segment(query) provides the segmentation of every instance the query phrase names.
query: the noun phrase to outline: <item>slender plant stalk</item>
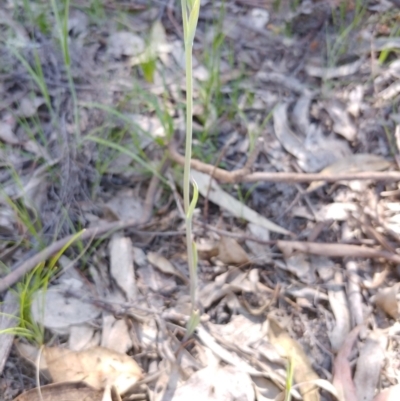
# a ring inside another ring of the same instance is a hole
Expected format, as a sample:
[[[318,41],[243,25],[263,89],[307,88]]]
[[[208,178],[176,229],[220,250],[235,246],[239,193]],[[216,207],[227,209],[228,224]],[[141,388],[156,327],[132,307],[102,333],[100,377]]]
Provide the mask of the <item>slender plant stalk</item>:
[[[183,184],[186,231],[186,240],[190,280],[191,315],[187,327],[186,338],[192,335],[199,321],[199,312],[197,306],[197,254],[192,237],[192,216],[197,201],[198,191],[194,182],[194,189],[193,200],[190,199],[190,166],[192,150],[193,110],[193,87],[192,64],[192,56],[193,42],[199,14],[200,4],[200,0],[181,0],[185,51],[186,87],[186,141],[185,150],[184,179]]]

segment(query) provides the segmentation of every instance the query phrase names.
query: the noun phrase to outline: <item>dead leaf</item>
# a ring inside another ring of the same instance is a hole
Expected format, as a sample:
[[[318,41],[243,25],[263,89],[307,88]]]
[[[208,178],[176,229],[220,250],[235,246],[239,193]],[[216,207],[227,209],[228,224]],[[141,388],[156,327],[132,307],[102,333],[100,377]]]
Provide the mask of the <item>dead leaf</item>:
[[[11,144],[12,145],[16,145],[20,143],[20,142],[18,138],[14,132],[14,130],[16,123],[15,118],[11,115],[6,114],[8,115],[3,116],[2,120],[0,122],[0,140],[5,143]]]
[[[387,336],[378,330],[371,332],[360,351],[354,376],[354,383],[356,388],[357,398],[358,400],[367,401],[372,401],[380,379],[381,370],[385,360],[385,349],[387,345]]]
[[[204,239],[200,239],[200,240],[196,242],[196,248],[198,256],[200,260],[209,260],[213,257],[217,256],[219,251],[218,249],[218,245],[215,241]]]
[[[328,291],[328,296],[331,308],[335,317],[335,325],[332,330],[328,333],[332,348],[334,351],[338,351],[347,337],[351,327],[350,322],[350,313],[346,296],[343,285],[343,278],[341,272],[336,272],[333,281],[330,281],[330,288]]]
[[[110,35],[108,39],[108,53],[116,59],[120,59],[123,56],[136,56],[142,53],[145,49],[145,43],[143,39],[139,36],[131,32],[125,31],[121,31],[119,32],[115,32]]]
[[[112,351],[102,347],[95,347],[88,350],[76,352],[61,348],[55,347],[45,347],[43,352],[45,357],[50,374],[54,382],[81,381],[98,390],[104,389],[107,384],[115,386],[119,394],[123,394],[142,377],[141,369],[135,361],[129,356]]]
[[[290,249],[290,245],[288,248],[285,243],[279,242],[277,245],[283,254],[285,261],[285,263],[278,264],[279,266],[295,275],[302,281],[309,284],[313,283],[316,279],[314,269],[310,263],[308,255],[303,252]]]
[[[361,58],[353,62],[348,64],[343,65],[336,67],[328,67],[326,68],[314,65],[310,63],[306,65],[305,69],[308,75],[313,77],[317,77],[327,79],[331,79],[343,77],[354,74],[358,71],[362,64],[364,60]]]
[[[356,389],[352,377],[350,362],[349,360],[353,345],[356,340],[361,329],[361,326],[357,326],[348,334],[339,351],[334,361],[333,374],[333,378],[332,382],[336,389],[339,396],[338,401],[353,401],[357,400]]]
[[[271,260],[271,251],[269,246],[267,245],[254,242],[255,241],[246,240],[246,244],[247,248],[249,248],[252,253],[254,257],[254,263],[256,264],[263,265],[267,262]],[[265,228],[253,223],[249,223],[247,226],[247,230],[249,234],[253,237],[266,242],[270,240],[270,235],[269,231]]]
[[[248,255],[236,240],[232,238],[228,237],[222,237],[219,243],[218,248],[218,259],[222,262],[227,265],[233,264],[234,265],[243,266],[249,264],[250,262]]]
[[[357,130],[354,124],[351,120],[347,112],[342,105],[337,102],[333,101],[328,104],[326,108],[327,113],[329,114],[333,121],[333,131],[342,136],[347,140],[351,142],[355,141],[357,136]]]
[[[246,401],[254,401],[254,392],[252,382],[248,374],[232,366],[208,366],[196,372],[180,387],[176,391],[172,398],[172,401],[186,401],[189,399],[192,401],[202,401],[206,400],[215,401],[233,401],[237,400]]]
[[[73,351],[79,351],[91,348],[99,345],[100,339],[99,333],[95,331],[95,327],[91,325],[87,324],[81,324],[79,325],[75,325],[71,327],[68,340],[68,348]]]
[[[140,221],[143,214],[143,206],[141,202],[137,198],[133,190],[127,189],[118,192],[111,200],[107,202],[106,207],[109,214],[115,219],[123,220],[136,219]]]
[[[16,340],[14,343],[15,347],[17,350],[19,355],[31,364],[36,367],[39,360],[39,369],[43,374],[43,371],[47,370],[47,365],[44,357],[41,357],[38,359],[41,350],[35,346],[31,344],[22,342],[21,340]]]
[[[122,354],[127,352],[128,350],[132,348],[132,341],[127,323],[124,319],[116,319],[113,315],[109,314],[103,314],[102,338],[101,345],[103,347],[114,351]]]
[[[400,284],[398,283],[391,287],[384,288],[380,290],[376,295],[375,300],[376,305],[388,315],[394,319],[399,319],[399,305],[398,300],[400,292]]]
[[[4,330],[14,330],[18,325],[19,321],[17,317],[19,309],[19,302],[17,298],[13,292],[9,290],[6,294],[3,301],[0,305],[0,332]],[[8,358],[9,353],[13,342],[14,336],[13,334],[1,334],[0,349],[0,375],[2,372],[5,364]]]
[[[23,393],[12,401],[87,401],[101,401],[103,396],[103,391],[94,389],[82,382],[75,382],[71,383],[57,383],[41,386],[40,389],[35,388]]]
[[[325,168],[320,173],[328,175],[333,175],[343,173],[352,173],[372,171],[381,171],[385,170],[390,167],[391,163],[385,159],[379,156],[372,154],[355,154],[342,159],[341,159]],[[310,184],[308,188],[307,187],[307,192],[311,192],[325,184],[326,183],[322,181],[318,181]]]
[[[319,392],[315,385],[311,384],[302,384],[302,383],[319,379],[318,375],[313,370],[310,361],[302,348],[298,342],[290,337],[288,333],[284,330],[274,318],[268,317],[270,328],[268,332],[268,336],[270,340],[282,357],[292,360],[294,371],[294,379],[299,385],[304,401],[319,401],[320,399]]]
[[[100,310],[93,305],[75,297],[68,296],[68,291],[73,291],[80,294],[84,293],[89,290],[74,279],[70,279],[69,284],[62,284],[53,286],[45,290],[38,291],[33,298],[31,309],[32,316],[35,321],[43,325],[47,328],[55,332],[62,334],[69,333],[72,325],[77,325],[93,321],[99,316]]]
[[[374,401],[398,401],[400,398],[400,385],[396,385],[382,391],[378,394],[376,396],[373,400]]]
[[[38,108],[45,103],[45,99],[41,97],[38,97],[34,95],[28,96],[30,95],[25,95],[21,100],[18,106],[18,109],[16,113],[17,116],[22,117],[28,118],[34,116],[36,113]]]
[[[159,269],[162,273],[167,274],[173,275],[181,279],[185,284],[189,284],[189,279],[181,272],[168,260],[163,256],[155,252],[148,252],[147,257],[149,262]]]
[[[191,173],[198,186],[200,194],[219,206],[233,214],[235,217],[245,219],[245,220],[263,227],[273,232],[276,232],[281,234],[290,235],[289,231],[279,226],[265,218],[236,199],[227,193],[207,174],[194,170]]]
[[[129,302],[133,301],[136,297],[137,291],[135,279],[133,252],[131,239],[127,237],[121,237],[117,234],[113,235],[109,244],[110,262],[110,273],[112,277],[123,292],[123,294]]]
[[[306,172],[316,172],[339,159],[350,153],[350,150],[347,143],[336,138],[324,136],[321,127],[314,124],[308,125],[306,137],[302,138],[296,133],[294,133],[288,123],[289,119],[287,114],[288,104],[281,103],[274,109],[273,118],[275,135],[285,150],[294,156],[297,160],[300,167]]]

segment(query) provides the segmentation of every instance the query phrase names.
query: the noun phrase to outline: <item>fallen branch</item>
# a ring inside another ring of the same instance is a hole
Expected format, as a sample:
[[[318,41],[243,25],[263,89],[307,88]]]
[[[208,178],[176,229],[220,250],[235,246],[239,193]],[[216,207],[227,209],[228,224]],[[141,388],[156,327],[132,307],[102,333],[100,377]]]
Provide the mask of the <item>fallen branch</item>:
[[[277,240],[276,244],[284,255],[291,255],[294,251],[298,251],[311,254],[332,257],[349,257],[360,258],[385,259],[394,263],[399,264],[400,262],[400,255],[395,254],[387,251],[379,250],[362,246],[337,243],[321,243],[309,242],[291,241]]]
[[[396,171],[380,172],[373,171],[369,172],[347,173],[343,173],[332,175],[321,173],[305,173],[283,172],[252,172],[247,167],[231,171],[228,171],[200,161],[195,159],[191,159],[191,167],[196,170],[208,174],[217,180],[222,183],[257,182],[264,182],[308,183],[318,181],[332,182],[356,180],[391,181],[396,181],[400,180],[400,172]],[[170,159],[181,165],[184,165],[184,158],[177,150],[173,143],[168,147]]]

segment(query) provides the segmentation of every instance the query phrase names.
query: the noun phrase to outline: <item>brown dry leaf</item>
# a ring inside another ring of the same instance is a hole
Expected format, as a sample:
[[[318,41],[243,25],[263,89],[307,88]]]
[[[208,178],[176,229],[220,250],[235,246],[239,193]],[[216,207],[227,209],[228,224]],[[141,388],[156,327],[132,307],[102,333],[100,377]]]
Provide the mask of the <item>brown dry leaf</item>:
[[[385,159],[379,156],[372,154],[354,154],[338,161],[325,168],[321,172],[322,174],[333,175],[343,173],[352,173],[374,171],[382,171],[387,169],[390,167],[391,163]],[[323,181],[317,181],[311,183],[307,189],[307,192],[310,192],[324,185],[326,183]]]
[[[115,386],[119,394],[123,394],[140,379],[142,378],[141,368],[133,359],[127,355],[115,352],[102,347],[95,347],[88,350],[76,352],[61,348],[55,347],[45,347],[43,353],[46,360],[49,372],[54,382],[81,381],[97,389],[104,389],[107,384]]]
[[[271,260],[271,251],[269,246],[264,244],[257,243],[253,241],[246,240],[246,244],[247,248],[251,251],[254,257],[254,263],[256,264],[265,265],[265,263]],[[247,226],[247,232],[252,236],[258,239],[266,242],[270,240],[269,230],[256,224],[250,223]]]
[[[147,257],[149,262],[161,271],[162,273],[167,274],[173,275],[181,279],[185,284],[189,284],[189,279],[181,272],[168,260],[163,256],[155,252],[148,252]]]
[[[339,397],[338,396],[339,401],[353,401],[357,400],[356,389],[352,377],[351,368],[349,359],[354,343],[357,338],[361,328],[361,326],[357,326],[348,334],[339,351],[334,361],[333,376],[332,382],[338,393]]]
[[[215,243],[215,241],[204,239],[199,240],[201,241],[196,242],[196,248],[198,256],[200,260],[209,260],[213,257],[217,256],[218,254],[218,244]]]
[[[186,401],[190,399],[192,401],[202,401],[206,400],[213,401],[233,401],[237,400],[246,401],[254,401],[254,392],[252,382],[248,374],[233,366],[208,366],[196,372],[180,387],[177,390],[173,396],[171,401]]]
[[[5,115],[0,122],[0,140],[5,143],[11,144],[12,145],[16,145],[20,143],[20,142],[17,136],[15,135],[14,130],[16,123],[15,118],[11,115]]]
[[[8,291],[6,294],[2,303],[0,303],[0,332],[4,330],[11,330],[11,333],[18,325],[19,321],[17,317],[19,309],[19,302],[17,298],[12,291]],[[1,334],[0,349],[0,374],[2,373],[4,366],[6,362],[13,342],[14,336],[13,334]]]
[[[249,222],[259,225],[273,232],[276,232],[281,234],[290,235],[289,231],[279,226],[262,216],[227,193],[207,174],[194,170],[191,173],[193,178],[197,183],[200,194],[219,206],[223,209],[228,211],[234,215],[235,217],[244,219]]]
[[[38,388],[35,388],[23,393],[12,401],[101,401],[103,396],[103,391],[94,389],[82,382],[73,382],[71,383],[56,383],[43,386],[40,387],[40,393]]]
[[[139,222],[143,215],[143,206],[136,196],[134,191],[130,189],[126,189],[118,192],[111,200],[106,203],[105,212],[115,219],[124,220],[135,219]]]
[[[342,65],[338,67],[329,67],[325,68],[320,66],[314,65],[310,63],[306,65],[305,69],[308,75],[314,77],[318,77],[326,79],[332,79],[336,78],[343,77],[356,73],[361,66],[364,60],[361,58],[353,62],[348,64]]]
[[[400,400],[400,385],[396,385],[384,390],[378,394],[376,396],[373,400],[374,401],[396,401]]]
[[[222,237],[219,243],[218,248],[218,259],[222,262],[227,265],[233,264],[234,265],[242,266],[246,265],[250,263],[250,259],[245,251],[241,246],[235,239],[227,237]]]
[[[27,95],[22,98],[17,110],[16,115],[20,117],[24,117],[28,118],[34,116],[36,113],[38,108],[45,103],[45,99],[41,97],[38,97],[34,95],[31,96]]]
[[[335,317],[335,325],[329,334],[331,344],[333,351],[338,351],[341,347],[349,333],[351,328],[350,319],[350,313],[346,295],[343,286],[343,278],[341,272],[335,272],[334,280],[330,282],[331,289],[328,292],[328,296],[331,308]]]
[[[333,128],[334,132],[342,136],[348,140],[348,141],[352,142],[356,139],[357,135],[357,130],[354,124],[351,120],[347,112],[343,106],[339,103],[335,101],[331,101],[326,108],[326,110],[332,119],[334,123]]]
[[[68,348],[73,351],[79,351],[91,348],[99,345],[100,341],[100,333],[96,331],[94,325],[84,324],[79,325],[75,325],[71,327],[68,340]]]
[[[273,114],[275,135],[285,150],[294,156],[297,160],[300,167],[306,172],[316,172],[339,159],[350,153],[348,145],[345,141],[332,137],[327,137],[323,135],[322,129],[318,126],[310,124],[307,131],[305,138],[300,137],[293,132],[288,122],[289,121],[287,113],[288,105],[283,103],[275,108]]]
[[[354,382],[358,399],[364,401],[372,401],[374,397],[375,391],[379,382],[381,370],[385,360],[385,349],[387,345],[387,336],[377,330],[376,330],[370,334],[361,350],[357,361],[356,370],[354,376]]]
[[[110,262],[110,273],[120,289],[121,289],[129,302],[135,299],[137,292],[135,278],[132,242],[130,238],[126,237],[121,237],[117,234],[113,235],[109,244]]]
[[[376,295],[375,300],[376,305],[388,315],[394,319],[398,319],[400,314],[399,313],[399,306],[398,299],[400,292],[400,282],[391,287],[384,288],[380,290]]]
[[[31,309],[32,316],[36,322],[42,324],[47,328],[55,332],[62,334],[69,333],[72,325],[78,325],[90,322],[97,318],[101,312],[93,305],[78,298],[69,296],[67,292],[71,291],[76,294],[84,294],[88,292],[88,288],[81,283],[74,279],[70,279],[67,284],[61,284],[50,287],[46,291],[42,290],[34,294]]]
[[[40,353],[40,349],[35,346],[28,343],[25,343],[19,340],[14,341],[14,345],[17,350],[19,355],[27,361],[36,367],[39,359],[39,368],[42,374],[47,369],[47,365],[45,360],[42,356],[38,359]]]
[[[102,335],[101,346],[114,351],[122,354],[126,352],[132,348],[132,340],[130,335],[129,328],[126,321],[121,319],[117,319],[111,314],[105,314],[104,312],[103,317]]]
[[[302,393],[304,401],[319,401],[320,399],[319,392],[315,385],[311,384],[301,384],[302,383],[319,379],[318,375],[312,369],[310,361],[302,348],[298,342],[290,337],[288,333],[282,328],[274,318],[270,317],[268,319],[270,327],[268,334],[270,340],[281,356],[292,360],[294,371],[294,378],[296,382],[300,384],[300,391]]]
[[[109,55],[116,59],[119,59],[124,56],[136,56],[142,53],[145,49],[145,41],[139,36],[131,32],[125,31],[119,31],[111,34],[108,39],[108,51]]]

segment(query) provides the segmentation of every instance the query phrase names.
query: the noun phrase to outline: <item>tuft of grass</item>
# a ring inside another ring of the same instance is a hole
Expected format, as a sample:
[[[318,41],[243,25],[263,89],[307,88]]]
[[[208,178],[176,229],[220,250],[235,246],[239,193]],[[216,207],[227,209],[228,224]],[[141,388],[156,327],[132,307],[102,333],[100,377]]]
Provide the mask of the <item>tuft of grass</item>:
[[[30,272],[25,276],[22,282],[17,283],[15,293],[19,303],[19,307],[18,316],[9,316],[18,320],[18,326],[9,329],[1,330],[0,334],[11,334],[25,338],[31,342],[40,346],[44,344],[44,327],[40,324],[34,321],[31,314],[31,308],[34,295],[40,290],[46,290],[51,280],[59,271],[57,264],[58,260],[71,245],[78,240],[83,232],[83,230],[73,236],[69,242],[55,255],[47,263],[43,262],[39,264]]]
[[[285,392],[285,396],[284,401],[291,401],[292,397],[291,392],[293,385],[294,367],[294,363],[292,358],[289,358],[286,371],[286,375]]]

